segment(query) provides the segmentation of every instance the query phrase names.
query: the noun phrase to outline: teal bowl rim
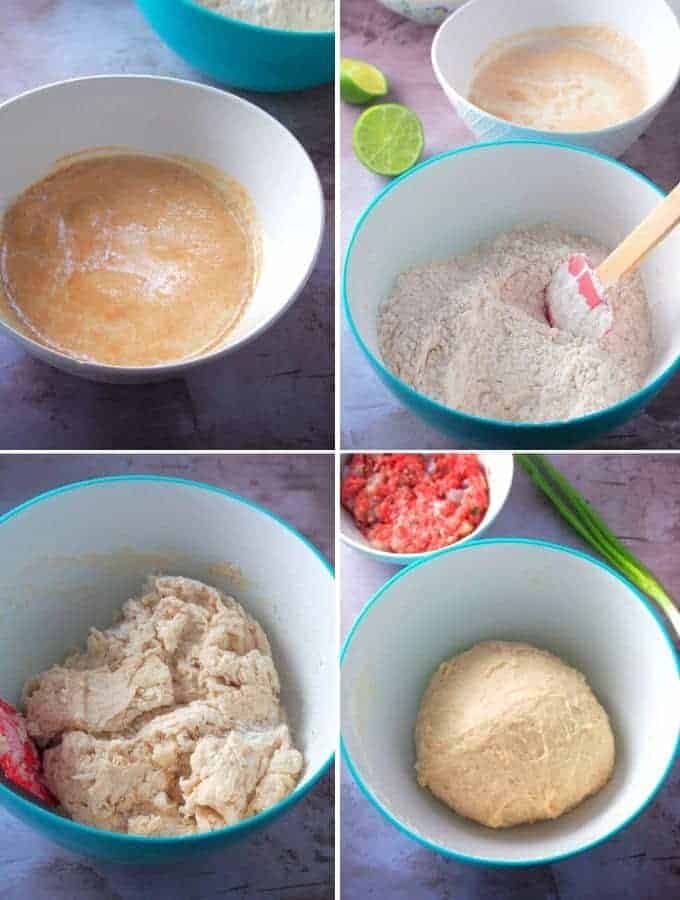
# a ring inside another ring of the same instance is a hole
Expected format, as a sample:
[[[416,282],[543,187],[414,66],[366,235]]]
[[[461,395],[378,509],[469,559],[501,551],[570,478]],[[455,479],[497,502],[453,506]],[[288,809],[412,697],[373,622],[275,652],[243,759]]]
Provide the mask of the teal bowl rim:
[[[679,727],[675,746],[668,763],[658,782],[637,810],[603,836],[572,851],[543,858],[523,860],[496,860],[462,854],[424,838],[403,824],[384,807],[363,780],[356,767],[342,736],[340,741],[341,755],[364,796],[396,829],[406,836],[429,849],[451,859],[479,866],[503,868],[516,868],[552,864],[588,851],[604,843],[625,828],[643,812],[657,795],[680,756],[680,731]],[[465,552],[486,545],[508,544],[513,545],[530,545],[576,557],[602,569],[620,581],[643,605],[656,623],[670,650],[680,678],[680,655],[669,635],[664,619],[652,604],[634,585],[605,563],[579,550],[553,542],[529,538],[491,538],[479,540],[464,546],[446,548],[427,560],[416,562],[392,576],[367,602],[356,619],[343,645],[340,658],[341,668],[353,638],[364,619],[371,609],[398,580],[408,575],[415,569],[449,553]]]
[[[541,431],[546,433],[559,428],[567,427],[576,428],[583,425],[595,424],[607,416],[621,412],[625,414],[630,407],[641,408],[651,396],[655,395],[680,368],[680,353],[659,376],[650,383],[622,400],[593,413],[564,420],[554,420],[547,422],[515,422],[478,416],[449,407],[417,391],[404,381],[393,374],[369,348],[358,330],[351,311],[348,288],[349,269],[355,244],[366,220],[385,197],[403,182],[428,167],[443,161],[466,153],[507,146],[526,145],[554,148],[589,155],[625,170],[650,187],[662,198],[668,195],[648,177],[620,161],[598,151],[568,143],[529,139],[510,139],[501,141],[490,141],[466,145],[436,155],[416,166],[384,187],[362,212],[354,227],[346,252],[342,272],[342,306],[352,335],[369,362],[394,393],[406,393],[410,403],[425,407],[438,417],[451,417],[475,427],[505,430],[518,435]]]
[[[184,845],[191,845],[207,841],[214,842],[249,832],[275,818],[293,806],[307,794],[330,768],[335,756],[332,752],[328,758],[305,784],[297,788],[283,800],[259,814],[235,824],[210,831],[178,836],[146,836],[110,831],[83,824],[61,816],[30,801],[0,783],[0,800],[6,797],[20,809],[36,817],[40,825],[44,825],[51,831],[55,825],[63,829],[73,837],[85,837],[96,840],[104,838],[122,845],[153,847]],[[323,564],[334,580],[334,571],[328,560],[314,544],[286,520],[259,504],[239,494],[217,486],[195,480],[166,476],[132,474],[121,476],[105,476],[66,484],[42,493],[22,503],[0,516],[0,526],[37,504],[62,494],[85,488],[114,483],[143,482],[174,484],[218,494],[249,507],[273,520],[300,540]]]
[[[257,32],[273,33],[282,36],[290,35],[304,39],[324,37],[335,34],[335,29],[324,31],[305,31],[275,28],[259,25],[242,20],[220,13],[216,10],[203,6],[195,0],[176,0],[176,2],[208,14],[212,17],[223,21],[227,21],[233,25],[252,33]]]

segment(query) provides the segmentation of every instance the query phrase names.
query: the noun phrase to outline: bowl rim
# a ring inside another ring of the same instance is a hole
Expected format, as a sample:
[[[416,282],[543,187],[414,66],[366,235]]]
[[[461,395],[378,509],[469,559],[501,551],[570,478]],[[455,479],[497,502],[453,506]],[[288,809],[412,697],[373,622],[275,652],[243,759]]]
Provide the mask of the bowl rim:
[[[340,510],[338,530],[340,539],[344,544],[377,560],[392,565],[407,566],[413,562],[427,559],[437,554],[439,550],[427,551],[423,553],[394,553],[387,551],[382,551],[372,547],[366,543],[362,544],[345,534],[343,530],[343,513],[352,514],[341,505],[339,496]],[[507,503],[512,489],[516,467],[514,452],[505,450],[496,450],[492,451],[471,451],[478,457],[483,453],[509,458],[509,475],[507,487],[504,495],[495,513],[489,517],[488,512],[473,532],[449,546],[459,546],[479,540],[481,535],[495,522]],[[427,455],[440,454],[453,454],[463,452],[454,450],[437,450],[426,451],[391,450],[375,452],[404,453],[410,453]],[[347,457],[353,456],[356,451],[343,451],[340,455],[340,483],[342,479],[342,471]],[[360,451],[365,454],[373,451]],[[483,466],[486,470],[484,463],[480,460]]]
[[[279,36],[293,35],[298,38],[308,39],[313,38],[326,37],[335,34],[335,28],[331,30],[308,30],[304,31],[293,29],[285,29],[259,25],[245,20],[240,20],[219,12],[209,7],[206,7],[194,0],[177,0],[178,3],[210,14],[211,17],[216,17],[221,20],[226,20],[233,25],[251,32],[262,32],[273,33]]]
[[[450,14],[438,28],[431,45],[431,62],[437,81],[445,93],[450,92],[455,95],[456,100],[464,103],[480,115],[503,127],[513,127],[538,136],[551,134],[548,129],[540,129],[496,116],[473,103],[454,88],[444,76],[439,63],[439,47],[442,40],[441,35],[455,17],[461,16],[465,7],[475,4],[480,5],[487,0],[469,0]],[[638,113],[619,122],[601,129],[554,131],[556,135],[571,136],[575,139],[583,139],[587,137],[606,137],[625,128],[641,124],[649,115],[658,112],[671,96],[680,79],[680,54],[679,54],[674,77],[666,87]],[[680,21],[666,0],[661,0],[676,22],[676,33],[680,47]]]
[[[86,379],[93,377],[138,378],[177,377],[197,367],[216,362],[245,347],[270,330],[298,299],[315,271],[324,241],[327,216],[326,203],[319,174],[308,151],[290,129],[263,108],[227,90],[197,81],[169,76],[140,73],[106,74],[78,76],[47,83],[29,89],[0,102],[0,117],[7,106],[31,96],[77,83],[100,81],[130,81],[141,80],[181,85],[182,89],[186,88],[227,98],[228,102],[248,108],[250,113],[268,120],[270,126],[283,132],[296,144],[312,171],[319,216],[319,223],[316,244],[305,272],[295,289],[282,306],[252,331],[233,343],[218,348],[204,355],[147,366],[117,366],[74,357],[19,332],[8,323],[0,319],[0,330],[21,346],[30,346],[30,352],[54,366],[54,362],[46,357],[55,357],[64,370]],[[4,209],[0,215],[0,223],[4,214]]]
[[[376,797],[360,775],[342,735],[340,739],[341,755],[364,796],[398,831],[427,848],[451,859],[484,867],[513,868],[551,864],[583,853],[607,841],[625,828],[643,812],[657,795],[680,756],[680,731],[679,727],[674,749],[664,770],[655,786],[635,811],[601,837],[573,850],[547,857],[525,859],[521,860],[491,859],[464,854],[438,844],[421,836],[397,819]],[[577,557],[604,570],[623,584],[643,605],[656,623],[675,661],[677,673],[680,678],[680,653],[676,648],[670,636],[664,619],[651,602],[630,582],[604,562],[577,549],[545,540],[529,538],[493,538],[480,540],[464,546],[454,546],[438,551],[437,556],[493,545],[531,545],[547,550]],[[344,642],[340,657],[341,669],[352,641],[364,618],[398,580],[409,575],[413,570],[432,561],[429,559],[414,563],[396,573],[368,600],[355,620]]]
[[[625,415],[628,406],[643,406],[648,399],[659,391],[680,367],[680,354],[649,384],[621,400],[600,410],[577,417],[540,422],[515,422],[474,415],[445,405],[419,392],[389,370],[367,345],[360,333],[353,316],[349,296],[348,281],[353,252],[364,223],[383,199],[405,181],[431,166],[467,153],[497,149],[509,146],[530,146],[546,148],[551,152],[555,150],[585,154],[620,168],[653,189],[663,199],[667,193],[645,175],[622,162],[596,150],[567,143],[540,139],[509,139],[500,141],[490,141],[464,145],[431,157],[386,185],[365,208],[355,224],[346,250],[341,279],[342,307],[353,337],[370,363],[393,392],[405,393],[413,403],[425,407],[438,417],[452,417],[477,428],[481,427],[507,431],[519,436],[532,434],[536,430],[547,434],[556,429],[566,427],[574,428],[598,422],[603,418],[622,411]]]
[[[49,829],[62,828],[73,838],[102,839],[111,840],[121,845],[143,847],[182,846],[234,837],[265,825],[295,805],[313,788],[332,765],[336,753],[332,752],[304,784],[297,786],[293,792],[273,806],[256,815],[236,823],[213,830],[183,835],[149,836],[117,832],[90,826],[62,816],[29,800],[0,783],[0,801],[7,808],[5,801],[33,817],[38,824]],[[118,483],[143,482],[178,485],[213,493],[244,505],[273,520],[305,545],[323,565],[334,581],[335,577],[331,564],[317,547],[296,528],[277,514],[256,502],[235,492],[205,482],[177,477],[148,474],[131,474],[98,477],[65,484],[32,497],[0,516],[0,527],[32,507],[63,494],[87,488]]]

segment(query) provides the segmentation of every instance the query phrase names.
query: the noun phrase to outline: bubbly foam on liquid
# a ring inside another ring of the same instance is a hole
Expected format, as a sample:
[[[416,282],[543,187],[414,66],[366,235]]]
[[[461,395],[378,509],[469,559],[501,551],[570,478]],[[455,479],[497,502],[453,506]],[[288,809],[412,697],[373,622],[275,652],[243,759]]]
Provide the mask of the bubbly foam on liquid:
[[[260,235],[252,201],[240,184],[204,164],[167,157],[90,151],[59,164],[52,173],[25,191],[6,212],[0,237],[0,293],[21,330],[33,339],[76,358],[116,366],[151,366],[200,356],[220,346],[233,329],[255,289],[259,270]]]

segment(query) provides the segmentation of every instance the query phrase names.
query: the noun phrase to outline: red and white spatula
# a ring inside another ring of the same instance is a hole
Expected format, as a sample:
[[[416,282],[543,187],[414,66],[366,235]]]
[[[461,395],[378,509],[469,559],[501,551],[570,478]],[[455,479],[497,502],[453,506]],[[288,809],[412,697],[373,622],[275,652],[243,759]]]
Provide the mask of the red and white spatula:
[[[0,698],[0,772],[5,782],[50,808],[56,808],[57,802],[48,789],[44,781],[39,753],[28,733],[25,721],[19,712],[7,702]]]
[[[619,245],[601,265],[594,269],[586,257],[581,254],[575,254],[556,271],[546,293],[546,315],[551,325],[579,336],[598,339],[611,330],[613,323],[613,312],[606,293],[624,276],[635,269],[650,252],[664,240],[680,221],[680,185],[678,185],[632,233]]]

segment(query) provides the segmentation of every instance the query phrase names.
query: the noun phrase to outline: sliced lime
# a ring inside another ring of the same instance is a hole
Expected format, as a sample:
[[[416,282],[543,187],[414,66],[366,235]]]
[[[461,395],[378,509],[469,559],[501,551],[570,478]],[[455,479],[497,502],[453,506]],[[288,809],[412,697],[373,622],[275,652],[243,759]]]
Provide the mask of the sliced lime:
[[[340,90],[342,99],[350,104],[363,105],[377,98],[386,96],[388,92],[388,81],[384,74],[372,64],[359,60],[344,57],[341,61],[340,77]]]
[[[391,176],[400,175],[418,162],[424,147],[424,134],[422,124],[419,118],[413,111],[402,105],[392,103],[373,106],[362,113],[355,126],[353,136],[353,146],[358,159],[370,170],[380,175]]]

